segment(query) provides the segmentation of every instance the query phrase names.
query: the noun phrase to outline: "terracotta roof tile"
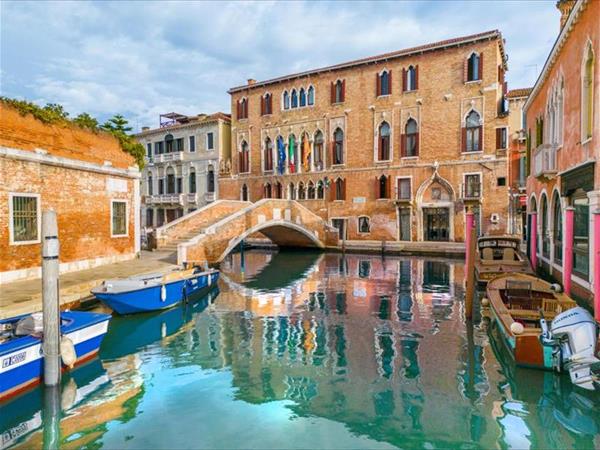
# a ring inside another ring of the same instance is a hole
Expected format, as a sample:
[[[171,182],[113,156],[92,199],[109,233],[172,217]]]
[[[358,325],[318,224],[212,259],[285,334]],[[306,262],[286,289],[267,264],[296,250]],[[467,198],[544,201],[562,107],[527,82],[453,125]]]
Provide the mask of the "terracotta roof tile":
[[[509,91],[506,95],[508,98],[527,97],[529,96],[533,89],[532,87],[528,88],[523,88],[513,89]]]

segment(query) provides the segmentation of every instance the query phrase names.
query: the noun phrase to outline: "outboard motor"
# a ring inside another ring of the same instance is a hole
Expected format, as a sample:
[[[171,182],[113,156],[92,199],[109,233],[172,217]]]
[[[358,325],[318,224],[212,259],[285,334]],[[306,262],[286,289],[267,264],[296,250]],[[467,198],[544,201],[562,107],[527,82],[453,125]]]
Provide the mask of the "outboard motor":
[[[588,311],[581,307],[576,307],[561,313],[554,318],[549,328],[542,312],[540,322],[542,333],[540,337],[542,344],[553,348],[553,364],[557,372],[564,368],[568,370],[573,384],[589,390],[594,390],[594,381],[599,381],[592,371],[592,367],[600,362],[594,355],[598,332],[598,328],[595,321]]]

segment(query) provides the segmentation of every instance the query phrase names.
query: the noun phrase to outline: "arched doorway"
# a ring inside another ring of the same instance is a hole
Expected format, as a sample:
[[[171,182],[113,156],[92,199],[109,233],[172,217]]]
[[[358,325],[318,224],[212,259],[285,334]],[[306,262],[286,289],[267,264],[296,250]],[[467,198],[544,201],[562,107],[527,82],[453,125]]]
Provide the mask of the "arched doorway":
[[[449,182],[441,177],[436,173],[419,187],[416,197],[418,211],[417,212],[417,228],[418,240],[429,241],[454,241],[454,192]]]

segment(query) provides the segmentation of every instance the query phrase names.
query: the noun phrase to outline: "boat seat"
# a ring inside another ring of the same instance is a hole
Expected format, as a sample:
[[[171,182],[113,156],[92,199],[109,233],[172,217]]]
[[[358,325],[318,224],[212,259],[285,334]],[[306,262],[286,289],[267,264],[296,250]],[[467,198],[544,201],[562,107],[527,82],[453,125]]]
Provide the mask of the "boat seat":
[[[527,309],[511,309],[510,314],[512,317],[522,319],[540,321],[540,315],[538,311]],[[547,320],[551,320],[556,317],[560,313],[556,312],[552,312],[548,311],[549,312],[544,312],[544,315]]]
[[[508,279],[505,286],[505,294],[508,308],[512,310],[513,308],[518,309],[523,309],[524,306],[527,309],[537,309],[531,304],[533,299],[532,292],[532,283],[529,281],[512,280]]]
[[[515,259],[515,253],[513,249],[511,248],[505,248],[503,251],[503,261],[514,261]]]
[[[485,260],[493,260],[494,258],[493,248],[487,247],[483,249],[482,254],[482,258]]]

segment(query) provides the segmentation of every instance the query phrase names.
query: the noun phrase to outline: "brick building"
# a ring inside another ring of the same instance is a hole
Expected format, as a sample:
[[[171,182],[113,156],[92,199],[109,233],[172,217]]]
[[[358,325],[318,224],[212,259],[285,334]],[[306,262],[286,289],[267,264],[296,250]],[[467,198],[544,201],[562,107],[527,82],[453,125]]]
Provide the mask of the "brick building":
[[[160,115],[160,127],[153,129],[146,127],[136,136],[138,140],[146,149],[146,164],[142,176],[142,214],[144,226],[151,228],[161,226],[214,201],[219,197],[217,179],[219,171],[227,173],[231,164],[230,149],[231,145],[230,116],[223,113],[208,115],[187,116],[175,113]]]
[[[39,277],[41,273],[41,212],[53,208],[57,214],[60,244],[60,271],[65,272],[86,269],[100,265],[134,258],[139,250],[139,171],[133,157],[123,152],[118,141],[106,132],[93,133],[72,125],[47,125],[29,115],[23,116],[15,109],[0,103],[0,256],[0,282]]]
[[[596,162],[600,157],[600,65],[597,60],[600,49],[600,2],[584,0],[573,1],[563,0],[556,4],[562,13],[560,33],[525,105],[528,135],[529,173],[527,185],[530,238],[529,252],[533,263],[562,283],[565,291],[583,299],[596,299],[596,318],[600,318],[600,168]]]
[[[523,88],[521,89],[511,89],[506,95],[508,102],[509,109],[508,128],[509,132],[508,155],[509,216],[510,219],[508,229],[509,233],[519,235],[525,237],[526,211],[527,198],[526,191],[526,140],[525,117],[523,108],[528,96],[533,88]]]
[[[220,178],[221,198],[257,200],[266,197],[296,199],[338,228],[343,238],[372,240],[463,241],[465,207],[472,207],[478,215],[480,230],[506,230],[508,222],[506,83],[503,76],[507,68],[503,39],[499,31],[489,31],[259,82],[250,79],[246,85],[230,89],[232,108],[232,174]]]

